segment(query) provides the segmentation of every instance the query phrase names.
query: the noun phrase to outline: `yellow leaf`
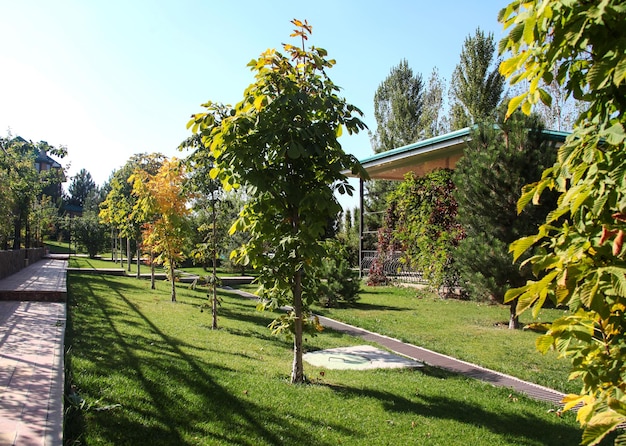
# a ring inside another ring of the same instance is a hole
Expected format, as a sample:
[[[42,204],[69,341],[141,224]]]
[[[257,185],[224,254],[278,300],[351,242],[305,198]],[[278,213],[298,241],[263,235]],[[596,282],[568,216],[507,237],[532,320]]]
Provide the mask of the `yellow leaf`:
[[[257,111],[259,111],[261,110],[266,99],[266,97],[262,95],[256,98],[254,102],[254,106]]]
[[[336,130],[336,137],[339,138],[342,134],[342,127],[344,126],[340,125],[339,125]]]
[[[212,167],[214,168],[211,168],[209,174],[210,178],[214,180],[219,175],[220,171],[220,169],[216,167]]]
[[[524,93],[512,98],[509,102],[507,110],[507,117],[511,116],[517,109],[522,102],[526,97],[528,93]]]

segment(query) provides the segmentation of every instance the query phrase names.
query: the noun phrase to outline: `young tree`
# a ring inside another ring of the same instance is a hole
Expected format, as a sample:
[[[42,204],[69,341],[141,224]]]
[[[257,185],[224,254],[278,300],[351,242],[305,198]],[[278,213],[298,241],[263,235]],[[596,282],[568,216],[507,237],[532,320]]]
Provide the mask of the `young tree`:
[[[285,54],[270,49],[248,64],[256,74],[256,81],[245,90],[243,98],[227,116],[223,117],[218,106],[210,102],[205,105],[207,112],[195,115],[189,125],[193,131],[202,133],[206,156],[214,155],[216,166],[212,171],[214,177],[219,174],[226,188],[243,184],[248,186],[249,198],[232,230],[250,231],[251,240],[235,253],[245,263],[251,262],[259,272],[259,296],[264,299],[262,306],[276,308],[288,302],[292,309],[272,325],[276,332],[290,330],[294,340],[294,357],[291,380],[294,384],[304,382],[302,355],[303,331],[306,325],[318,326],[318,322],[309,318],[308,306],[314,297],[308,292],[311,266],[319,264],[325,254],[324,246],[319,243],[328,222],[336,216],[340,208],[333,192],[353,192],[342,172],[346,168],[365,176],[356,158],[343,152],[338,140],[344,128],[351,133],[364,129],[365,125],[354,114],[361,115],[360,111],[337,95],[338,89],[325,73],[336,63],[326,58],[327,52],[320,48],[304,48],[312,28],[309,23],[293,20],[296,29],[293,35],[301,39],[302,47],[284,44]]]
[[[72,236],[75,237],[76,243],[85,248],[90,258],[93,258],[105,248],[108,238],[108,228],[99,221],[98,214],[92,210],[84,212],[82,216],[73,219]]]
[[[555,143],[548,140],[542,133],[543,128],[537,116],[527,117],[520,113],[514,114],[505,122],[503,112],[497,126],[492,122],[480,123],[472,132],[463,156],[456,166],[453,177],[454,183],[460,186],[455,191],[455,197],[458,203],[458,221],[465,230],[466,235],[454,253],[455,263],[460,272],[463,286],[472,299],[493,301],[502,304],[505,292],[510,288],[522,286],[532,275],[530,268],[519,267],[531,254],[512,264],[508,250],[510,243],[520,237],[532,234],[555,204],[554,196],[545,199],[541,206],[528,208],[518,217],[516,204],[521,194],[522,186],[539,180],[544,169],[552,164],[556,158]],[[519,328],[519,321],[515,310],[516,302],[510,301],[509,329]]]
[[[220,250],[221,241],[225,238],[227,229],[221,224],[218,232],[218,221],[224,199],[224,191],[219,181],[211,176],[211,169],[215,168],[215,160],[213,156],[205,157],[201,154],[202,143],[200,134],[195,134],[180,144],[179,149],[190,149],[194,151],[184,160],[191,175],[188,179],[188,187],[197,194],[193,205],[198,222],[197,233],[201,238],[195,245],[193,254],[196,259],[200,260],[205,268],[209,260],[212,264],[212,273],[208,280],[211,289],[212,329],[218,329],[218,319],[217,315],[218,301],[217,288],[218,284],[217,267]]]
[[[583,380],[580,394],[566,396],[565,410],[579,406],[577,418],[584,428],[582,444],[595,444],[626,421],[626,394],[624,390],[624,377],[626,373],[626,326],[624,312],[626,308],[626,251],[623,245],[626,227],[626,57],[626,8],[622,0],[608,0],[600,2],[525,1],[515,0],[500,12],[499,19],[510,32],[500,43],[500,53],[508,52],[511,56],[501,64],[500,70],[513,83],[528,81],[529,89],[509,102],[508,113],[512,114],[519,106],[526,114],[540,101],[550,106],[550,94],[540,87],[540,80],[549,85],[554,79],[585,106],[573,131],[559,151],[555,164],[545,170],[541,180],[525,188],[518,204],[518,210],[524,209],[527,204],[539,202],[545,190],[554,189],[559,195],[557,205],[534,235],[519,239],[510,246],[516,259],[531,247],[538,246],[544,251],[528,260],[538,278],[506,294],[508,300],[519,298],[518,313],[532,307],[535,314],[548,298],[561,305],[569,305],[569,314],[553,322],[547,334],[537,340],[538,350],[545,351],[552,347],[573,362],[571,377]]]
[[[488,119],[493,117],[502,96],[504,84],[504,78],[498,71],[498,64],[494,59],[496,55],[496,49],[493,34],[486,35],[479,27],[473,36],[468,36],[465,41],[460,56],[460,60],[453,72],[450,87],[450,100],[451,108],[450,112],[451,130],[457,130]]]
[[[183,164],[174,157],[173,159],[164,161],[156,174],[151,174],[144,170],[137,168],[128,180],[132,185],[133,195],[137,197],[135,205],[135,215],[149,215],[156,216],[155,220],[143,224],[143,234],[144,242],[150,249],[158,254],[155,261],[164,265],[171,283],[171,301],[176,303],[175,270],[176,266],[184,257],[183,249],[187,238],[185,217],[189,214],[187,198],[183,192],[185,178]]]
[[[115,171],[109,183],[109,191],[105,199],[100,205],[99,215],[102,222],[109,224],[116,229],[119,236],[126,238],[126,244],[128,267],[129,272],[132,255],[131,250],[131,240],[135,240],[137,268],[137,279],[140,275],[140,247],[141,229],[147,218],[152,217],[136,212],[135,207],[137,199],[132,192],[132,185],[129,179],[137,170],[141,170],[150,175],[156,174],[165,157],[159,153],[133,155],[120,170]],[[122,265],[124,256],[120,256]]]

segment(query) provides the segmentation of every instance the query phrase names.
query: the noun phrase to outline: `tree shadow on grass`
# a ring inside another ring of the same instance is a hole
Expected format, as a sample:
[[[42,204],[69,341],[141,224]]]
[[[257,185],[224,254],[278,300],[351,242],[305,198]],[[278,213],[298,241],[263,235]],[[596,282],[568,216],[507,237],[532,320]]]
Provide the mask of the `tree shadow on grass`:
[[[140,343],[128,338],[119,328],[124,324],[111,314],[107,302],[98,298],[91,287],[92,281],[84,281],[70,297],[70,315],[77,300],[88,301],[93,320],[100,321],[96,326],[76,326],[71,315],[67,339],[69,343],[80,341],[85,343],[74,353],[103,366],[99,371],[99,385],[104,388],[117,378],[137,386],[128,396],[126,401],[110,401],[103,395],[100,404],[122,406],[109,410],[74,410],[69,416],[66,432],[66,445],[81,437],[90,425],[99,431],[99,435],[110,444],[149,444],[158,445],[189,444],[190,438],[205,439],[222,444],[307,444],[311,434],[301,424],[310,424],[312,420],[298,419],[297,415],[286,418],[270,411],[244,395],[237,395],[216,381],[213,375],[215,370],[186,352],[180,341],[167,335],[146,316],[135,303],[128,299],[116,282],[109,282],[111,292],[116,294],[116,304],[123,305],[128,309],[128,313],[143,325],[146,339],[157,339],[163,354],[158,356],[144,354],[145,340]],[[351,430],[338,424],[332,428],[351,436]],[[163,376],[177,385],[168,388],[159,381]],[[316,444],[325,445],[331,443],[320,441]],[[107,347],[115,352],[107,355]],[[99,345],[94,353],[91,348]]]
[[[540,417],[529,411],[521,412],[504,402],[500,405],[496,404],[491,408],[486,408],[465,399],[464,395],[432,394],[416,393],[410,397],[402,396],[395,393],[369,388],[357,388],[324,384],[331,389],[346,398],[372,398],[382,403],[386,411],[399,414],[410,413],[421,417],[442,419],[487,429],[505,440],[509,438],[515,438],[515,444],[541,444],[548,445],[579,444],[581,437],[581,430],[560,422],[556,415],[554,421]],[[438,379],[466,379],[455,374],[439,369],[426,366],[415,373],[423,373]]]

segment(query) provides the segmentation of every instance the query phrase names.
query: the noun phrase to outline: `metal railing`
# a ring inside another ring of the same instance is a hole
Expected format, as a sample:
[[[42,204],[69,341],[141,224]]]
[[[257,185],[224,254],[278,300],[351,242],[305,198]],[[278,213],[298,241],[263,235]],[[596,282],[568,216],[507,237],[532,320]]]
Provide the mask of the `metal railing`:
[[[398,282],[425,284],[427,283],[421,272],[415,271],[408,267],[406,263],[402,260],[403,252],[397,251],[392,254],[387,254],[387,255],[383,264],[383,270],[386,276],[391,279]],[[377,256],[377,251],[361,251],[361,261],[360,263],[361,273],[363,277],[367,276]]]

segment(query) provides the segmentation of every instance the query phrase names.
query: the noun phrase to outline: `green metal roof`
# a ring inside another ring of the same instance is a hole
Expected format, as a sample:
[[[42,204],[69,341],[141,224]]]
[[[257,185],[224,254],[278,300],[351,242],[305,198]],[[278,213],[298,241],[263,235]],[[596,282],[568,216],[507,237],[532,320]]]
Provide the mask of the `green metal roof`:
[[[377,154],[359,161],[368,173],[371,179],[402,180],[408,172],[413,172],[419,176],[437,168],[454,168],[457,162],[462,156],[467,142],[470,138],[471,128],[468,127]],[[569,133],[551,130],[544,130],[543,133],[552,141],[563,142]],[[344,171],[347,176],[355,177],[356,175]]]

